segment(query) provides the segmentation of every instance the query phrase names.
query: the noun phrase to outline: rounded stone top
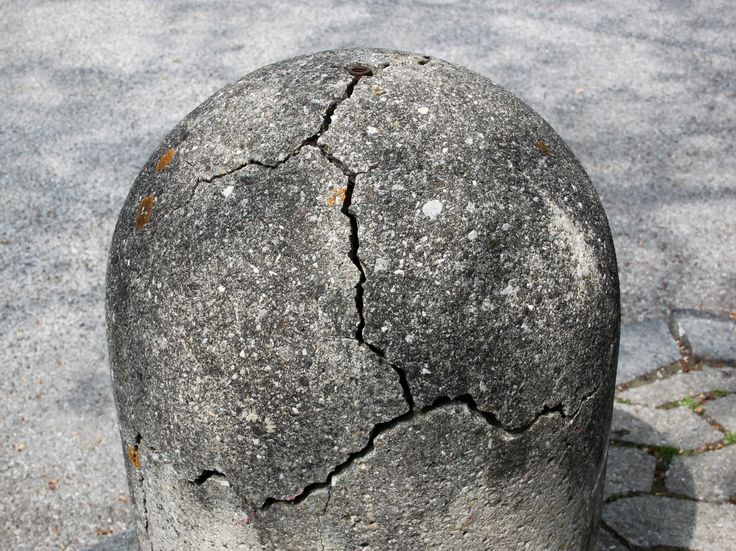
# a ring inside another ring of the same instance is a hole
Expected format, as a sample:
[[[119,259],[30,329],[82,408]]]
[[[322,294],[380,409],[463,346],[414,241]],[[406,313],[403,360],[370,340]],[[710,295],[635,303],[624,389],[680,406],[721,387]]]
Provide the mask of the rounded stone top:
[[[110,251],[107,304],[110,356],[123,436],[130,442],[142,438],[194,480],[206,470],[223,472],[245,502],[257,508],[271,499],[291,499],[367,444],[375,428],[443,400],[461,397],[510,432],[522,431],[551,409],[570,417],[603,385],[613,385],[619,304],[615,256],[606,218],[590,179],[560,137],[528,106],[483,76],[447,62],[415,54],[375,49],[348,49],[303,56],[261,68],[213,95],[171,131],[137,177],[120,215]]]

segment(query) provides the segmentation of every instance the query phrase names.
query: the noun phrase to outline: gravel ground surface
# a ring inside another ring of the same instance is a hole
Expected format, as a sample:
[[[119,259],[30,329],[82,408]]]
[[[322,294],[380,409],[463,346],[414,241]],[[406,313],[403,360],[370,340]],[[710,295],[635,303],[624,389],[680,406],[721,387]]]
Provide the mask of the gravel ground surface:
[[[518,6],[516,2],[449,1],[348,3],[316,0],[308,3],[268,2],[64,2],[8,0],[0,5],[0,185],[6,204],[0,217],[0,438],[0,533],[8,549],[78,549],[125,530],[129,520],[127,495],[109,385],[103,325],[103,286],[107,249],[117,214],[136,173],[169,129],[215,90],[259,66],[297,54],[339,47],[373,46],[417,51],[468,66],[507,87],[541,113],[577,153],[597,187],[609,217],[618,252],[625,322],[660,317],[673,307],[725,314],[736,308],[736,198],[734,142],[736,43],[732,31],[736,18],[730,2],[536,2]]]

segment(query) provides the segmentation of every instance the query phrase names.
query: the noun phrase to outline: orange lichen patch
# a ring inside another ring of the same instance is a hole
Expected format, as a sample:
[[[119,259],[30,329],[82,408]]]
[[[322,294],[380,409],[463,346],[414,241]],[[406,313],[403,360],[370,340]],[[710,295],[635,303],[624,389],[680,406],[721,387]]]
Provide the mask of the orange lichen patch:
[[[173,157],[175,153],[174,148],[169,148],[166,152],[160,159],[156,166],[156,172],[159,173],[163,171],[168,165]]]
[[[153,208],[155,201],[155,197],[151,195],[145,195],[142,199],[138,206],[136,213],[135,226],[135,231],[141,231],[143,227],[149,223],[152,217]]]
[[[134,467],[136,469],[140,469],[141,465],[140,454],[137,446],[133,445],[128,445],[127,450],[127,455],[130,462]]]
[[[539,139],[534,145],[542,154],[546,156],[550,154],[550,149],[548,145],[543,141]]]
[[[332,188],[330,190],[330,194],[327,200],[327,204],[329,207],[333,207],[337,205],[341,207],[346,198],[347,189],[346,185],[342,187]]]

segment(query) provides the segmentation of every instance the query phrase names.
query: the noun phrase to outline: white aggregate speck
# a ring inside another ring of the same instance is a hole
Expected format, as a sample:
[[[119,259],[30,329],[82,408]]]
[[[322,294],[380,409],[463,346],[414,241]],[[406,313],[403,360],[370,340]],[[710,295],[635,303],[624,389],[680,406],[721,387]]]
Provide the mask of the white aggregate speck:
[[[424,204],[422,208],[422,212],[431,219],[435,219],[441,212],[443,207],[443,203],[437,199],[433,199]]]
[[[374,271],[376,272],[383,271],[388,269],[390,265],[389,260],[384,258],[380,257],[376,259],[374,266]]]

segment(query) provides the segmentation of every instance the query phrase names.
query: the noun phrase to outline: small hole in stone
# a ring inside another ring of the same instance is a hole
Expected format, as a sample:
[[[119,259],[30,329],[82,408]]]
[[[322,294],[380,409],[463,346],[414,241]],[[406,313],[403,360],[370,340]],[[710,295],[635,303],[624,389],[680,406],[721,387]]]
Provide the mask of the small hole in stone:
[[[373,72],[372,68],[370,66],[363,64],[353,64],[348,66],[348,71],[352,76],[357,77],[372,76]]]

